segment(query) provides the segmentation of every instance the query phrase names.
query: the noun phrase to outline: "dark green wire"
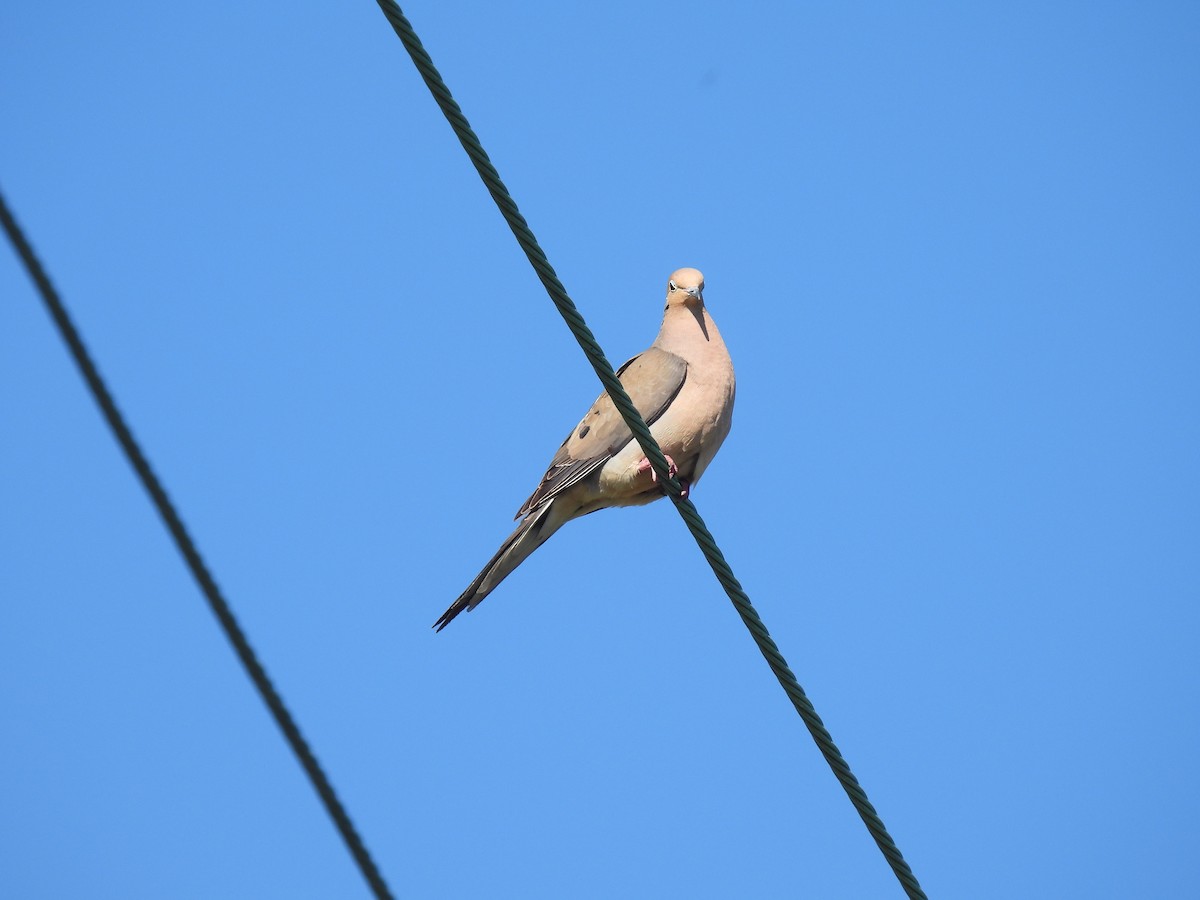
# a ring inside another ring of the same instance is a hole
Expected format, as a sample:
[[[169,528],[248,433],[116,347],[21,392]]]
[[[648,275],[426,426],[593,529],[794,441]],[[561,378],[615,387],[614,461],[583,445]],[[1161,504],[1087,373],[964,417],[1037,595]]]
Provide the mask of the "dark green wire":
[[[111,430],[150,497],[208,603],[252,681],[310,780],[377,900],[391,900],[392,894],[329,780],[257,656],[178,513],[117,406],[71,319],[65,306],[19,225],[0,193],[0,223],[39,291],[48,310]]]
[[[480,142],[399,6],[391,0],[376,0],[405,47],[538,276],[667,491],[766,660],[909,897],[926,898],[919,883],[780,652],[690,499],[680,497],[680,483],[669,474],[667,462],[638,411],[633,405],[587,325],[556,274]]]

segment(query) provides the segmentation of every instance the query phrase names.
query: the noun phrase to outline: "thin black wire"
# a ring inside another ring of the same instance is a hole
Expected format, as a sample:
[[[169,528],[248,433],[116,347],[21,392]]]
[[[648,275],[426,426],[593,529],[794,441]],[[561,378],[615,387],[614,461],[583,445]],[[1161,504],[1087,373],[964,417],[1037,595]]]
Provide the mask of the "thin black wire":
[[[659,477],[747,628],[909,897],[926,898],[916,878],[780,652],[690,499],[680,497],[680,485],[670,474],[664,456],[539,245],[477,137],[404,14],[394,0],[376,0],[405,47],[550,296]]]
[[[315,788],[373,893],[380,900],[391,900],[392,895],[324,772],[258,659],[179,516],[124,420],[49,278],[0,193],[0,221],[36,286],[106,420],[175,541],[188,566],[246,670]]]

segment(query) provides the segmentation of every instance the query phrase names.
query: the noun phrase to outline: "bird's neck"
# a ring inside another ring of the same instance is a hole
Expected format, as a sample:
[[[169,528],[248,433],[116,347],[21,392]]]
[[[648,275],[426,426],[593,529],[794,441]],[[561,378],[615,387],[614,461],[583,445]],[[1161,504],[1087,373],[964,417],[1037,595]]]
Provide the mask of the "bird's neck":
[[[706,350],[722,353],[726,352],[722,337],[707,309],[702,306],[698,309],[685,306],[669,307],[665,313],[661,329],[653,345],[686,358],[695,351],[697,334],[706,343]]]

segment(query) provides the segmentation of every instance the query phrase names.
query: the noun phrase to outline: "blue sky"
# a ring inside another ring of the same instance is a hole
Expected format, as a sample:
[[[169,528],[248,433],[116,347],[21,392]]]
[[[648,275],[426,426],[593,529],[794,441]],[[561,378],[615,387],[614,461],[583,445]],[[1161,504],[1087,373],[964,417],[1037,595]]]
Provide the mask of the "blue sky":
[[[708,304],[730,347],[740,379],[734,430],[693,499],[926,890],[940,898],[1189,896],[1200,892],[1196,808],[1200,786],[1200,418],[1200,9],[1193,4],[826,5],[671,4],[407,5],[409,16],[610,359],[618,364],[654,338],[666,275],[687,264],[706,272]],[[476,610],[436,637],[429,626],[493,552],[563,436],[599,386],[375,4],[116,5],[8,5],[0,14],[0,185],[54,279],[139,439],[398,897],[897,897],[898,886],[668,502],[570,523]],[[0,894],[30,898],[354,897],[367,890],[110,436],[12,252],[0,257]]]

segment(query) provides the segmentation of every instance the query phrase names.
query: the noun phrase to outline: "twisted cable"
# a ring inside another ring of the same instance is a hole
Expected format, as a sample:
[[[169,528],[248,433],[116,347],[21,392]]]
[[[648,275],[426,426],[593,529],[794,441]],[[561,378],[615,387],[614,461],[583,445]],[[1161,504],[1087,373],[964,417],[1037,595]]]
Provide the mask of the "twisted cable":
[[[40,293],[49,312],[111,430],[150,497],[242,664],[313,785],[377,900],[391,900],[392,896],[382,876],[315,756],[256,655],[177,512],[125,421],[48,276],[0,193],[0,222]]]
[[[477,137],[400,7],[392,0],[376,0],[396,32],[558,310],[658,476],[763,655],[910,899],[927,897],[814,708],[725,559],[692,501],[680,496],[680,483],[670,475],[665,457],[548,260]]]

